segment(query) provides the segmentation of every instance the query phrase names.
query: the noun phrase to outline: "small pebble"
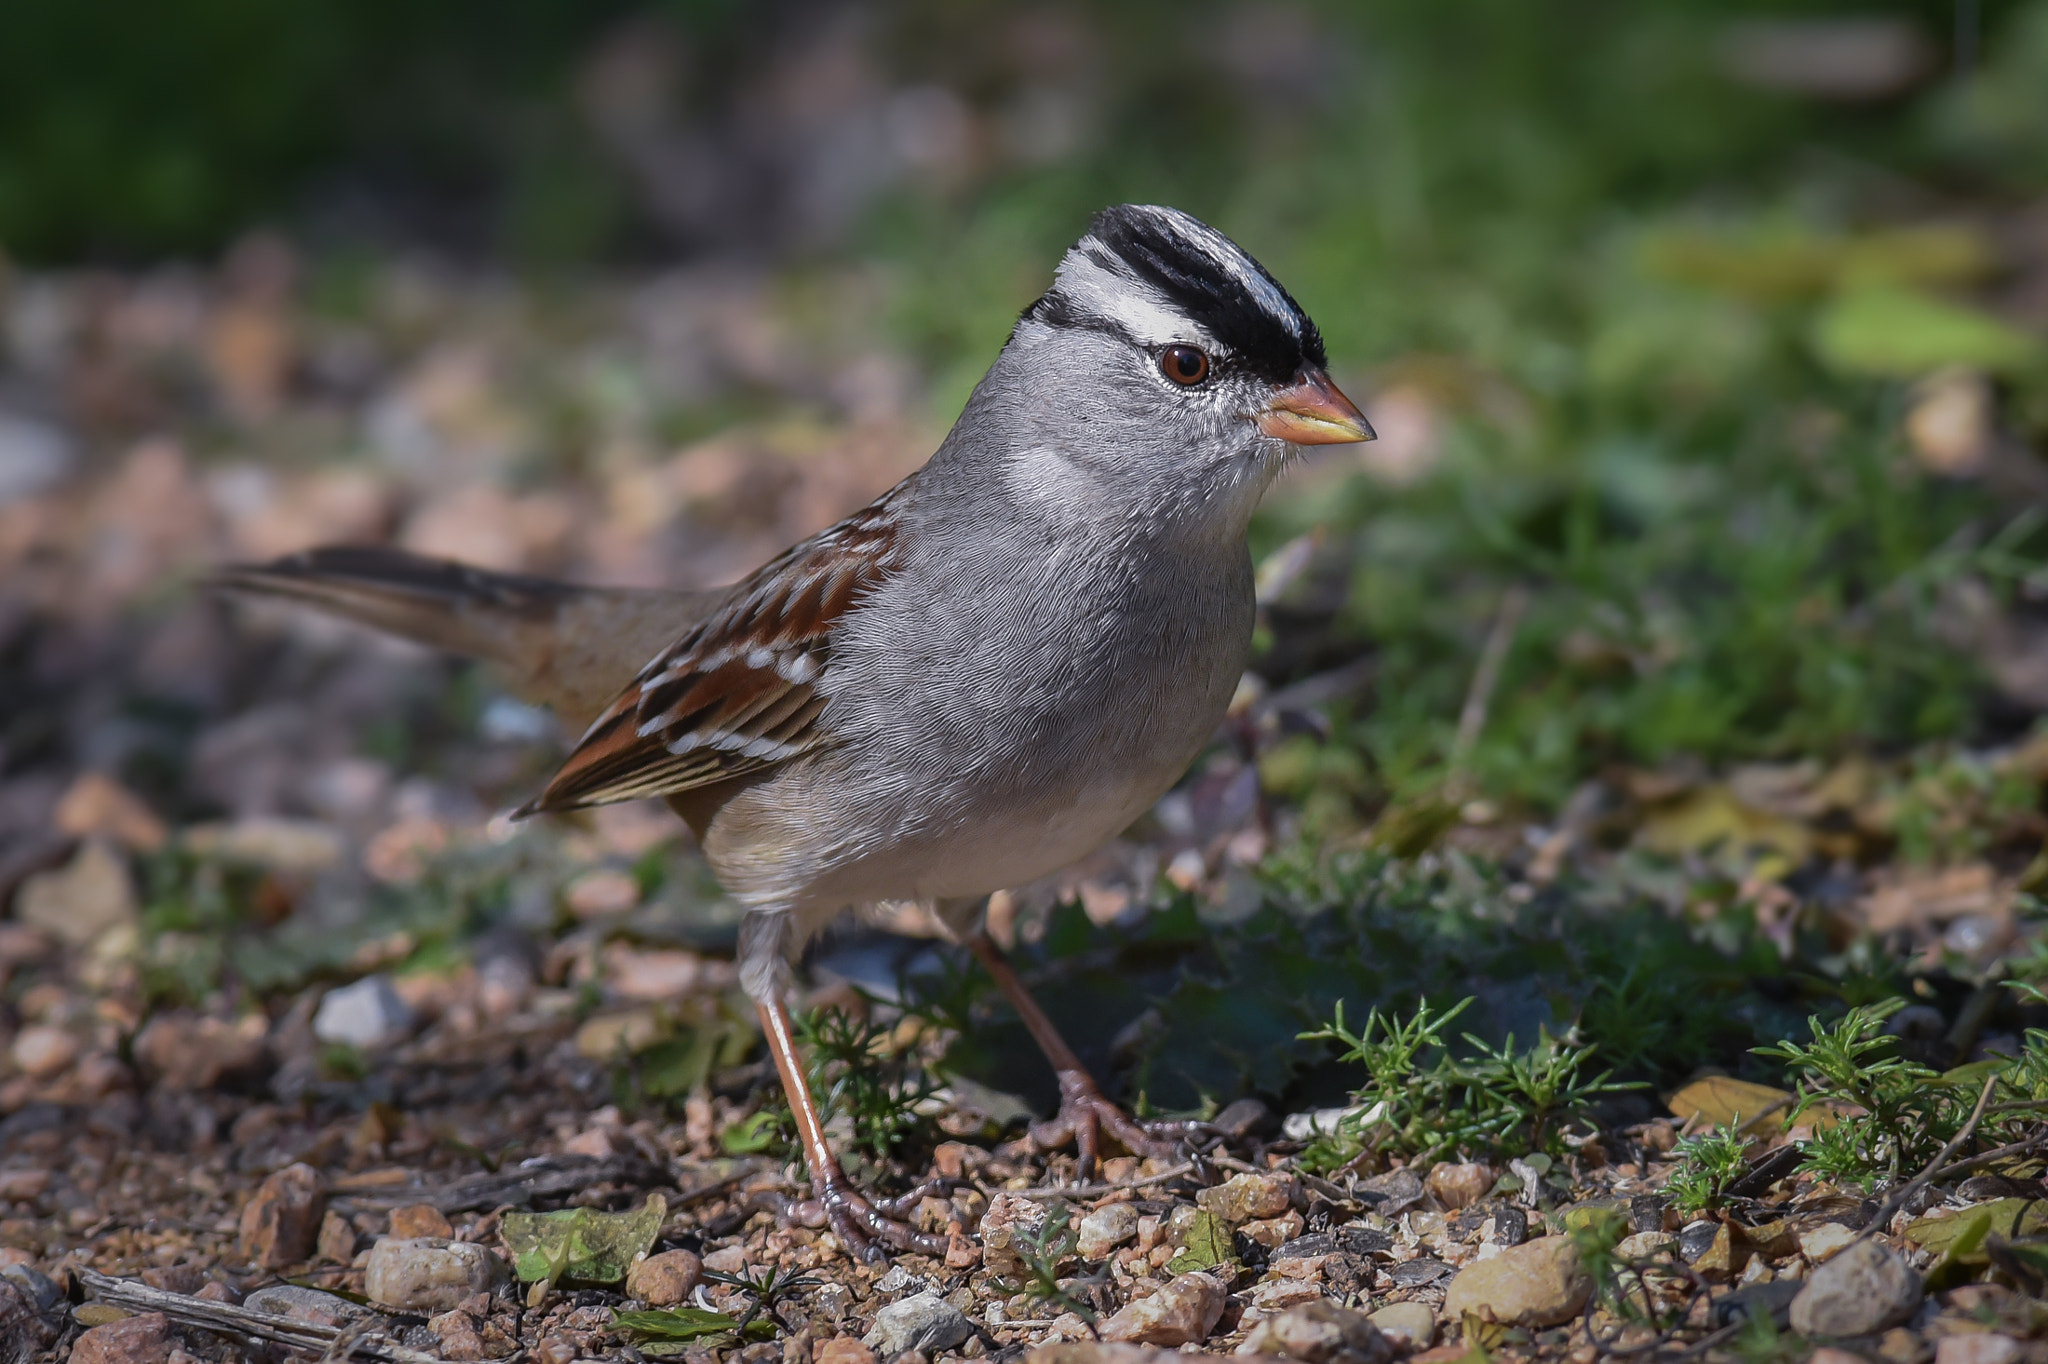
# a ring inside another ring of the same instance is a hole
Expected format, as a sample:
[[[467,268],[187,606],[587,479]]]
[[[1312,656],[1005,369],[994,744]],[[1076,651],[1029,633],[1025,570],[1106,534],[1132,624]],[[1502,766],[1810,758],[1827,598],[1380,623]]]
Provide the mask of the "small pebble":
[[[1451,1281],[1443,1307],[1446,1317],[1456,1321],[1469,1313],[1486,1322],[1528,1328],[1544,1328],[1567,1321],[1581,1310],[1591,1292],[1592,1282],[1581,1266],[1573,1243],[1564,1236],[1545,1236],[1505,1250],[1493,1258],[1468,1265]]]
[[[628,1295],[642,1300],[654,1307],[674,1306],[688,1301],[692,1292],[702,1280],[702,1262],[697,1255],[686,1249],[673,1249],[640,1259],[629,1267],[625,1282]]]
[[[1398,1351],[1411,1352],[1428,1348],[1434,1340],[1436,1329],[1435,1313],[1426,1303],[1411,1301],[1390,1304],[1370,1314],[1370,1320]]]
[[[1900,1256],[1875,1240],[1863,1240],[1841,1251],[1816,1270],[1790,1306],[1791,1327],[1801,1335],[1848,1336],[1873,1333],[1908,1320],[1923,1298],[1922,1279]]]
[[[433,1238],[402,1239],[384,1237],[373,1246],[365,1270],[364,1293],[380,1305],[413,1312],[446,1312],[478,1293],[489,1293],[506,1276],[503,1262],[485,1246]]]
[[[1130,1303],[1100,1324],[1101,1339],[1173,1347],[1202,1341],[1214,1330],[1224,1310],[1226,1294],[1223,1283],[1204,1272],[1181,1274],[1149,1297]]]
[[[862,1344],[873,1349],[879,1357],[892,1359],[906,1351],[914,1350],[930,1356],[956,1347],[973,1334],[972,1325],[956,1306],[932,1292],[922,1292],[887,1305],[877,1313],[874,1326],[862,1339]]]

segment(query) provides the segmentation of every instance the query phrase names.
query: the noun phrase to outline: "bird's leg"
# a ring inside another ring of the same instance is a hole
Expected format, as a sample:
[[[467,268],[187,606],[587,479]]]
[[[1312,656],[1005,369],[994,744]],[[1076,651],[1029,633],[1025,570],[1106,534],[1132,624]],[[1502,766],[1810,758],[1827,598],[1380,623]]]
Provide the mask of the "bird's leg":
[[[923,1185],[898,1199],[876,1204],[864,1196],[852,1183],[826,1139],[822,1119],[810,1093],[796,1049],[791,1017],[779,994],[756,1002],[760,1020],[795,1120],[815,1195],[824,1206],[830,1224],[850,1252],[871,1260],[883,1258],[876,1240],[896,1249],[944,1256],[948,1239],[919,1231],[902,1219],[932,1187]]]
[[[1058,1075],[1061,1107],[1053,1122],[1033,1127],[1033,1140],[1052,1146],[1072,1139],[1079,1155],[1082,1178],[1091,1176],[1097,1164],[1103,1131],[1135,1155],[1164,1158],[1173,1155],[1179,1140],[1191,1131],[1189,1123],[1139,1123],[1103,1095],[1098,1084],[1029,992],[1003,952],[984,929],[966,935],[966,943],[1011,1004]]]

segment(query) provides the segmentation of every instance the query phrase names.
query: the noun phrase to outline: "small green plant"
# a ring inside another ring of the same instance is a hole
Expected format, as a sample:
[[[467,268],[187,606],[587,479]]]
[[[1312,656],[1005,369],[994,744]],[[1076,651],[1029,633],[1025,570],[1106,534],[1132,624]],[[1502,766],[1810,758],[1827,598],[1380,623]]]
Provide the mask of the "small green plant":
[[[1680,1161],[1680,1168],[1664,1187],[1681,1214],[1696,1216],[1719,1207],[1729,1185],[1743,1172],[1749,1142],[1739,1134],[1740,1120],[1739,1114],[1735,1122],[1686,1139],[1679,1144],[1674,1153]]]
[[[703,1278],[738,1289],[751,1299],[749,1307],[737,1320],[734,1329],[743,1334],[759,1315],[765,1314],[784,1335],[793,1334],[789,1325],[777,1311],[777,1303],[789,1293],[799,1288],[816,1286],[823,1282],[814,1276],[801,1274],[771,1266],[760,1279],[755,1279],[710,1269],[703,1270]]]
[[[1024,1267],[1025,1276],[1022,1282],[1009,1288],[1051,1305],[1054,1309],[1074,1313],[1094,1332],[1097,1315],[1092,1306],[1062,1284],[1058,1271],[1060,1264],[1074,1256],[1078,1245],[1077,1232],[1071,1227],[1069,1210],[1063,1203],[1054,1207],[1036,1230],[1026,1234],[1014,1247]]]
[[[1913,1175],[1960,1131],[1976,1098],[1976,1087],[1945,1083],[1935,1071],[1895,1055],[1895,1039],[1883,1033],[1885,1022],[1907,1002],[1896,999],[1851,1008],[1837,1023],[1825,1024],[1817,1016],[1809,1019],[1811,1043],[1788,1041],[1754,1049],[1756,1054],[1784,1062],[1795,1078],[1800,1096],[1788,1119],[1794,1121],[1823,1103],[1832,1110],[1833,1124],[1818,1124],[1800,1169],[1840,1183],[1867,1186],[1879,1181],[1893,1182]]]
[[[797,1017],[799,1039],[808,1058],[807,1083],[824,1119],[844,1118],[853,1130],[845,1151],[862,1153],[879,1162],[932,1135],[933,1126],[917,1108],[937,1091],[937,1085],[911,1058],[890,1052],[890,1029],[870,1018],[857,1018],[835,1007]],[[778,1098],[724,1131],[720,1142],[727,1154],[792,1153],[796,1128],[787,1103]]]
[[[825,1117],[844,1117],[852,1126],[851,1146],[878,1161],[886,1159],[921,1133],[930,1133],[930,1122],[916,1110],[936,1092],[937,1085],[907,1058],[889,1053],[889,1028],[870,1018],[857,1018],[836,1007],[804,1015],[799,1021],[799,1033],[809,1060],[807,1082]]]
[[[1606,1071],[1589,1077],[1583,1072],[1595,1049],[1569,1032],[1560,1037],[1543,1030],[1534,1046],[1518,1051],[1511,1035],[1497,1048],[1464,1033],[1468,1056],[1454,1055],[1445,1041],[1445,1029],[1474,1002],[1469,998],[1445,1011],[1434,1012],[1424,999],[1406,1020],[1375,1008],[1355,1034],[1345,1024],[1341,1000],[1329,1025],[1301,1037],[1341,1044],[1341,1060],[1363,1063],[1370,1079],[1352,1096],[1357,1110],[1343,1120],[1336,1132],[1319,1137],[1301,1157],[1310,1170],[1333,1170],[1372,1152],[1428,1160],[1454,1152],[1493,1155],[1541,1150],[1556,1153],[1570,1124],[1583,1118],[1595,1097],[1636,1086],[1610,1082]]]

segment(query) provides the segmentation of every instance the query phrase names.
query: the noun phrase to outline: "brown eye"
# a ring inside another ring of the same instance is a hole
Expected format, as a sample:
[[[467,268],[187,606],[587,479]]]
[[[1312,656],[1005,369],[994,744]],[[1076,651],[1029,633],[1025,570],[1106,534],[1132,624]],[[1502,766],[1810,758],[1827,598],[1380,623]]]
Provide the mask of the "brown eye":
[[[1209,358],[1201,349],[1187,345],[1171,345],[1161,353],[1159,362],[1162,373],[1173,382],[1185,386],[1192,386],[1204,381],[1209,371]]]

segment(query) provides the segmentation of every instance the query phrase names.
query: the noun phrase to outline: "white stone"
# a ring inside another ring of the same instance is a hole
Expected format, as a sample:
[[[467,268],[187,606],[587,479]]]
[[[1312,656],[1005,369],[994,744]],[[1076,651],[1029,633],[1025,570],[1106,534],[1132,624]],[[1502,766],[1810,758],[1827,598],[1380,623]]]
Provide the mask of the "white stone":
[[[329,991],[322,999],[313,1021],[313,1032],[323,1042],[369,1048],[400,1040],[413,1029],[414,1015],[387,975],[378,973]]]

